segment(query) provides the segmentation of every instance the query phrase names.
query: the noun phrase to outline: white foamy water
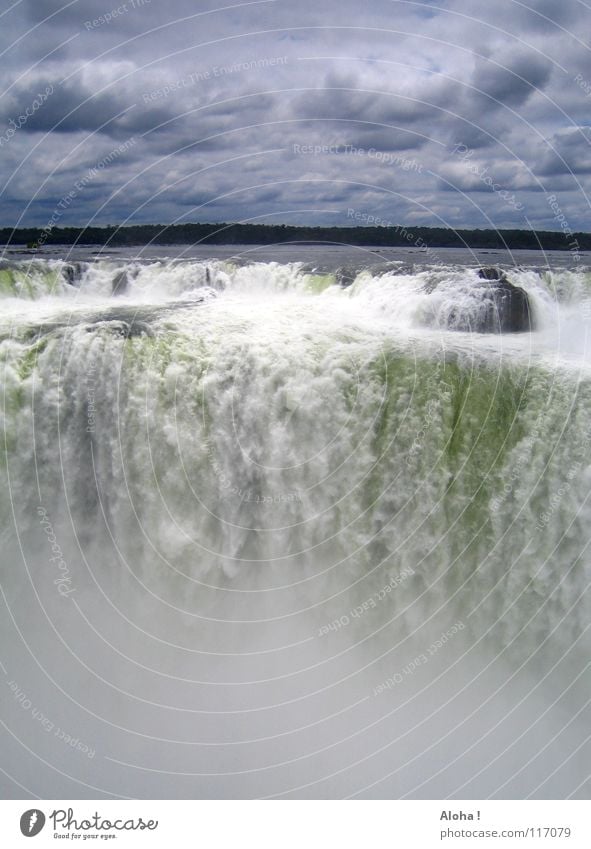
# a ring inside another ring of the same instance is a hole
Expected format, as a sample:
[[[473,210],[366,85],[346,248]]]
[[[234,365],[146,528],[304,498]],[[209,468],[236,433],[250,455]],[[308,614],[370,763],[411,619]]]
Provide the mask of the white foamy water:
[[[591,461],[588,272],[515,269],[507,273],[529,296],[535,331],[517,334],[482,334],[453,328],[478,325],[486,292],[473,269],[463,267],[355,269],[353,285],[340,287],[337,273],[297,263],[213,261],[101,261],[88,264],[38,260],[1,269],[2,492],[4,600],[0,660],[6,669],[3,743],[11,772],[28,792],[42,796],[225,797],[585,797],[588,766],[588,605]]]

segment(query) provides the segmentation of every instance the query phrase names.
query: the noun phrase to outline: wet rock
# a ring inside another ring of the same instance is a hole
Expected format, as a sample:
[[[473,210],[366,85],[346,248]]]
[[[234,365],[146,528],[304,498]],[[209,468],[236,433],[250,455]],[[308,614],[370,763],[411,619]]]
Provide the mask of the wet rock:
[[[501,269],[494,267],[483,267],[478,270],[478,274],[479,278],[484,280],[491,281],[508,282],[508,279],[505,274]]]
[[[145,322],[133,320],[128,321],[120,320],[97,320],[85,328],[87,332],[94,332],[98,330],[105,329],[115,335],[128,339],[144,335],[154,337],[155,333],[151,326]]]
[[[335,273],[335,279],[338,286],[339,284],[342,288],[346,288],[350,286],[354,283],[358,273],[356,269],[348,268],[338,268]]]
[[[479,310],[476,319],[476,325],[472,324],[470,329],[474,332],[491,333],[511,333],[526,332],[534,329],[533,315],[528,296],[525,290],[511,283],[504,272],[497,268],[489,267],[479,269],[478,275],[482,283],[476,284],[486,288],[483,299],[483,309]]]
[[[79,283],[81,275],[82,275],[83,267],[82,263],[75,262],[65,265],[62,269],[62,274],[67,284],[74,286]]]
[[[227,276],[222,272],[216,270],[212,270],[208,267],[206,267],[205,283],[207,288],[211,291],[215,290],[218,291],[224,291],[226,287]]]
[[[504,272],[496,268],[482,268],[474,276],[461,274],[457,275],[444,272],[433,273],[423,284],[423,291],[431,297],[422,307],[421,319],[429,326],[441,327],[451,331],[474,333],[519,333],[533,330],[535,322],[532,308],[527,292],[510,281]]]
[[[144,335],[151,337],[155,336],[153,329],[147,323],[139,321],[133,321],[127,325],[127,329],[125,334],[125,338],[131,338]]]
[[[123,270],[116,273],[112,282],[112,294],[116,296],[124,294],[127,290],[129,286],[129,277],[126,270]]]

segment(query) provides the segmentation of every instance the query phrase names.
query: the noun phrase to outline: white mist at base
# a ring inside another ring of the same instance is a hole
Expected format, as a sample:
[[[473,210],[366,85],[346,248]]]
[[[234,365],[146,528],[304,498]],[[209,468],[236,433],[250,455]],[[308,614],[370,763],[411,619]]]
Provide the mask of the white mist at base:
[[[525,270],[511,276],[530,293],[538,330],[509,336],[454,333],[433,320],[452,296],[465,311],[473,308],[473,270],[448,268],[408,274],[360,275],[348,290],[334,285],[334,277],[274,263],[239,266],[214,262],[181,267],[159,264],[134,269],[123,297],[110,298],[114,268],[88,266],[78,289],[60,287],[27,302],[8,291],[2,351],[2,587],[3,791],[6,797],[282,798],[584,798],[588,797],[589,566],[591,459],[591,383],[586,353],[585,276],[563,272],[551,279]]]

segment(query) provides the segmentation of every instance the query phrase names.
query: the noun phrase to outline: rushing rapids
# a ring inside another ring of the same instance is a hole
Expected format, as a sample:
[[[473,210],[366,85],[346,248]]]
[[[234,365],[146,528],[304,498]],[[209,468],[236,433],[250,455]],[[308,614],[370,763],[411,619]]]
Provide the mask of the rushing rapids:
[[[535,325],[531,334],[474,333],[491,300],[474,266],[409,267],[400,262],[354,270],[344,286],[338,272],[301,263],[206,261],[68,261],[36,258],[5,263],[0,270],[2,417],[3,620],[1,661],[32,705],[97,754],[85,759],[34,722],[22,702],[10,697],[7,745],[19,782],[32,793],[72,796],[337,796],[486,797],[584,795],[589,606],[585,596],[590,574],[591,372],[587,338],[591,276],[586,270],[513,269],[509,280],[527,294]],[[35,756],[19,756],[19,735],[35,736]]]

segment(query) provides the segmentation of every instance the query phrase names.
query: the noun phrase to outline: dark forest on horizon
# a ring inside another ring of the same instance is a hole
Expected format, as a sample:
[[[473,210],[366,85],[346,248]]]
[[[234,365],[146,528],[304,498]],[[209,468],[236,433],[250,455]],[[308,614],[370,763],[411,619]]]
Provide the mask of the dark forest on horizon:
[[[570,233],[513,229],[461,229],[402,226],[319,227],[286,225],[185,223],[173,225],[156,225],[148,224],[127,226],[43,228],[0,228],[0,244],[42,249],[45,245],[94,245],[118,247],[158,245],[210,244],[223,245],[271,245],[287,243],[337,244],[358,246],[393,247],[553,250],[570,251],[577,255],[579,251],[591,250],[591,233]]]

